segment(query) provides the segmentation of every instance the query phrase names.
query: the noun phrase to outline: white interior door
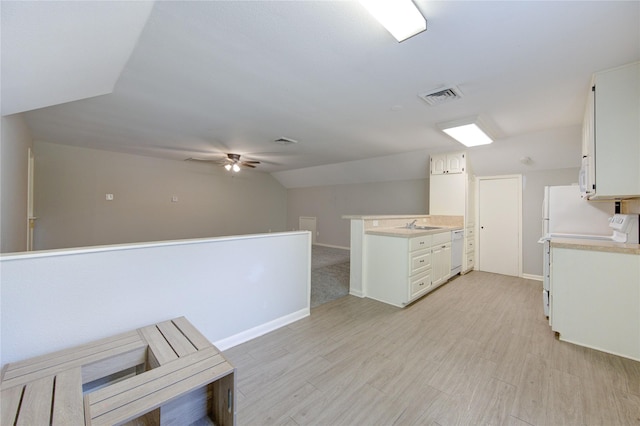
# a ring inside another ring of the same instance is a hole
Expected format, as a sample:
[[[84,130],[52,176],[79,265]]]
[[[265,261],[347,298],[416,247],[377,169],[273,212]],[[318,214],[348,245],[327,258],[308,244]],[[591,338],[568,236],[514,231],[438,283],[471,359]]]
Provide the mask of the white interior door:
[[[521,176],[497,176],[499,177],[478,178],[478,270],[514,276],[520,276],[522,271],[521,214],[521,195],[522,191]]]

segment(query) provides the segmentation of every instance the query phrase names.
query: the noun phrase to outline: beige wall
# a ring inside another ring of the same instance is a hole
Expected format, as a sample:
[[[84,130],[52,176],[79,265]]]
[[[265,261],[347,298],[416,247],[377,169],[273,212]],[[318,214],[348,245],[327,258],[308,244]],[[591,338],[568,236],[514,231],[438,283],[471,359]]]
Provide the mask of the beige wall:
[[[287,191],[288,215],[288,228],[292,230],[298,228],[298,220],[300,216],[309,216],[317,218],[317,230],[319,234],[315,243],[341,247],[350,247],[350,220],[342,219],[342,215],[397,214],[426,214],[428,210],[428,191],[429,183],[428,179],[413,180],[326,186],[303,188],[292,188]]]
[[[21,113],[1,118],[0,165],[0,252],[4,253],[25,251],[27,238],[27,203],[28,151],[32,144],[31,135]]]
[[[162,159],[40,142],[36,142],[34,147],[36,156],[35,177],[35,213],[39,218],[35,233],[35,250],[136,242],[284,231],[286,227],[286,190],[268,174],[245,170],[237,174],[231,174],[214,165]],[[106,201],[105,196],[108,192],[114,195],[114,201]],[[178,202],[172,202],[172,196],[178,197]]]
[[[629,214],[633,213],[640,214],[640,199],[633,199],[631,200],[626,200],[622,201],[621,208],[621,212]]]

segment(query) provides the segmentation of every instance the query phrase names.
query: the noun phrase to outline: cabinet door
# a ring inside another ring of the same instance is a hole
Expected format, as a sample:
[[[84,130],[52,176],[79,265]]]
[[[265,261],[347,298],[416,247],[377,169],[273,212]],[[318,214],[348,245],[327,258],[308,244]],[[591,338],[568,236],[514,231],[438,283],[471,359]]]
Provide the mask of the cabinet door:
[[[431,255],[432,263],[432,281],[434,286],[440,285],[442,281],[443,269],[443,263],[442,259],[443,253],[443,246],[440,245],[432,247],[432,257]]]
[[[447,162],[447,155],[432,155],[431,158],[431,174],[436,175],[444,174],[446,170]]]
[[[450,275],[451,263],[451,243],[447,243],[432,247],[432,275],[433,285],[437,286],[447,281]]]
[[[551,247],[551,303],[552,329],[560,334],[560,339],[584,346],[634,359],[640,359],[640,286],[640,256],[626,253],[618,253]]]
[[[430,178],[429,207],[429,214],[434,215],[457,215],[461,216],[465,214],[465,183],[466,179],[464,174],[455,174],[453,175],[446,174],[442,175],[435,175]]]
[[[442,277],[443,281],[447,281],[451,275],[451,243],[447,243],[443,248],[442,261]]]
[[[592,155],[594,151],[594,139],[595,135],[594,122],[594,112],[595,103],[594,105],[595,85],[589,92],[584,116],[582,140],[582,156],[585,157]]]
[[[638,164],[640,157],[640,126],[638,126],[638,118],[640,114],[640,62],[597,74],[595,80],[595,155],[593,159],[595,166],[595,196],[600,198],[633,197],[640,195],[640,168]]]
[[[446,173],[450,174],[454,174],[463,173],[465,168],[465,153],[453,153],[446,156]]]

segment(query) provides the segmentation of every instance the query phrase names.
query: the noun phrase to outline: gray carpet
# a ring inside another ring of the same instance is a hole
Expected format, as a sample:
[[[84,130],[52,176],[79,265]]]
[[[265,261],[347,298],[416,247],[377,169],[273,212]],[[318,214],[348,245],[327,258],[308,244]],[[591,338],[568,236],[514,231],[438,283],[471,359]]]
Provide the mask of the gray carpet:
[[[311,306],[312,308],[347,295],[349,291],[350,257],[349,250],[332,248],[328,247],[313,245],[312,250],[311,289]]]

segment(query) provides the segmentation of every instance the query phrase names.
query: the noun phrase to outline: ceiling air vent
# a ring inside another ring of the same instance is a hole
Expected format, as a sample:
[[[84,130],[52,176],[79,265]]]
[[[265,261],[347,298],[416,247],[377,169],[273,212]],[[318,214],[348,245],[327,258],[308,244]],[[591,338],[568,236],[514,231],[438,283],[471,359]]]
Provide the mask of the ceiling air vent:
[[[437,105],[454,100],[459,99],[463,96],[461,92],[457,87],[453,86],[448,88],[441,88],[434,91],[418,94],[418,96],[430,105]]]

